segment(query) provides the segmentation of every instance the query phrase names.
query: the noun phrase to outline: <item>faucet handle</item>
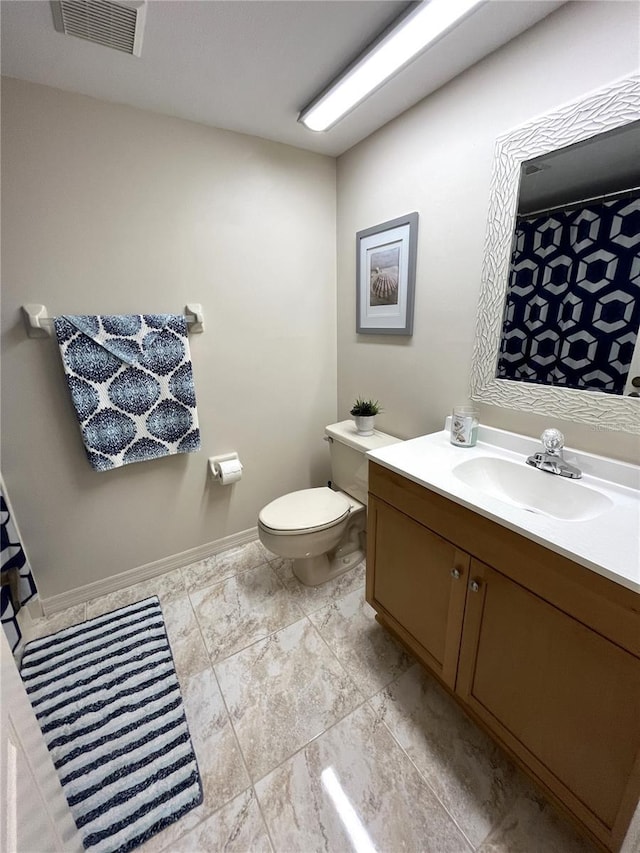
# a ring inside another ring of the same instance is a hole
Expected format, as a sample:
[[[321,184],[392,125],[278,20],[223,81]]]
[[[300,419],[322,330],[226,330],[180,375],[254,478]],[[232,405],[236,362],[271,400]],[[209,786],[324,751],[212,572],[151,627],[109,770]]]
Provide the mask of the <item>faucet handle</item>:
[[[541,436],[541,440],[546,451],[551,454],[559,454],[564,446],[564,436],[558,429],[552,428],[544,430]]]

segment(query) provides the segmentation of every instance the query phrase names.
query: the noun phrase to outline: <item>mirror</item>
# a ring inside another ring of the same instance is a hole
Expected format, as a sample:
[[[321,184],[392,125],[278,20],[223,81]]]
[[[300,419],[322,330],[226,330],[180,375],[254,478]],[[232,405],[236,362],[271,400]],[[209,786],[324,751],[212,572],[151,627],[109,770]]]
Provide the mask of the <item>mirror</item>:
[[[638,374],[638,331],[640,317],[640,272],[636,239],[640,209],[640,165],[640,76],[633,75],[520,127],[497,139],[471,380],[471,397],[479,401],[598,425],[602,428],[640,433],[640,399],[629,396],[631,376]],[[605,248],[594,238],[604,233],[615,242]]]
[[[640,124],[634,122],[549,154],[525,161],[520,168],[519,194],[496,374],[497,378],[617,394],[632,393],[631,380],[640,370],[634,358],[640,323]]]

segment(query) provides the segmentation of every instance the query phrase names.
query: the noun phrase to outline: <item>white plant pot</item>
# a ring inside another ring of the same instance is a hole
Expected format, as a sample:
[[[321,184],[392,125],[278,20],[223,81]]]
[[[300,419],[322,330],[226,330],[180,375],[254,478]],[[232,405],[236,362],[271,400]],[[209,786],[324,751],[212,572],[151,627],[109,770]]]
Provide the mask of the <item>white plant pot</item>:
[[[375,416],[354,416],[357,432],[359,435],[366,436],[373,435],[374,431],[374,426]]]

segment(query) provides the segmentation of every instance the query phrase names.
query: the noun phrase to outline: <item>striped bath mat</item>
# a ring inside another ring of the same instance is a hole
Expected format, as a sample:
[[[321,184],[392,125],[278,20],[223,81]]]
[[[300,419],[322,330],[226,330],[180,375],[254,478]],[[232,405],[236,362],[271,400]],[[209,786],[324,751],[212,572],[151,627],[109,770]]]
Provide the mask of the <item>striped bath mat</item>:
[[[21,675],[86,849],[100,853],[123,853],[134,848],[202,802],[202,786],[188,729],[159,601],[152,597],[27,644],[23,657]]]

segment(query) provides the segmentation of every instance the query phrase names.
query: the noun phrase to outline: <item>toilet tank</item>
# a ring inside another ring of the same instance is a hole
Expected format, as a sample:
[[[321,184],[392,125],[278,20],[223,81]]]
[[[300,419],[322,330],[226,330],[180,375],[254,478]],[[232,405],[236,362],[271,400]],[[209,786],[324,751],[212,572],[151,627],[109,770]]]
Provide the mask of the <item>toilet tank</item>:
[[[368,492],[368,461],[365,453],[403,440],[376,430],[371,436],[363,436],[358,434],[353,420],[346,420],[335,424],[329,425],[325,428],[325,434],[329,439],[332,479],[333,486],[340,489],[366,505]]]

